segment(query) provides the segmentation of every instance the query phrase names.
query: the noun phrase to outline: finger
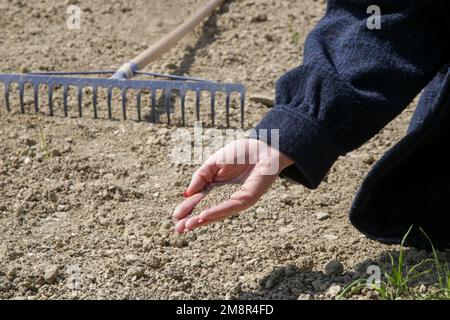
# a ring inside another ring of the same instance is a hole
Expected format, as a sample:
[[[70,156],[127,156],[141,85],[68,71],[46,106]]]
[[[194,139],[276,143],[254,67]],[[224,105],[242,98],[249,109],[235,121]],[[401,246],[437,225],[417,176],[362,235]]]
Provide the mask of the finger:
[[[175,227],[175,232],[178,234],[183,234],[185,232],[186,228],[185,224],[188,219],[189,218],[184,218],[186,219],[180,219],[182,220],[178,221]]]
[[[188,198],[184,199],[184,201],[180,204],[177,207],[174,211],[173,216],[174,219],[178,220],[182,219],[191,213],[194,207],[205,197],[205,193],[201,192],[201,193],[194,194],[194,195]]]
[[[208,161],[198,169],[194,174],[191,180],[190,184],[186,190],[185,195],[189,197],[204,190],[214,179],[219,169],[215,161]]]
[[[198,216],[187,219],[189,220],[185,222],[185,229],[189,231],[191,231],[195,229],[218,222],[222,221],[227,219],[229,217],[224,217],[215,219],[207,220],[203,220]]]
[[[230,216],[245,210],[249,207],[238,200],[232,200],[230,199],[214,207],[207,209],[200,214],[199,217],[200,220],[209,220],[226,217]]]

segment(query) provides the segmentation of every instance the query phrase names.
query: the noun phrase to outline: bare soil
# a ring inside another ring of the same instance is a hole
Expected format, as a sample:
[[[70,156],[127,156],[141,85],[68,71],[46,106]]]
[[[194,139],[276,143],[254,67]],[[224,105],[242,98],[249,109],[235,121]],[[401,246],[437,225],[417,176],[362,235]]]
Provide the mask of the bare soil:
[[[16,102],[11,113],[5,111],[4,101],[0,99],[0,299],[218,299],[327,299],[336,296],[328,289],[334,284],[343,287],[366,273],[367,264],[386,264],[386,250],[398,250],[398,246],[388,246],[366,239],[349,224],[347,216],[354,193],[371,166],[404,135],[412,112],[412,106],[363,147],[339,159],[319,189],[313,191],[280,179],[256,207],[225,222],[179,237],[174,234],[171,216],[196,165],[173,165],[170,160],[170,135],[176,128],[161,124],[55,117],[31,114],[21,115]],[[114,69],[141,51],[188,16],[202,0],[176,0],[82,1],[82,29],[77,31],[65,28],[67,1],[36,1],[0,0],[0,72]],[[302,41],[325,11],[325,1],[230,0],[202,26],[180,43],[176,48],[148,67],[151,71],[181,74],[247,84],[249,96],[273,96],[275,79],[302,61]],[[246,127],[251,129],[269,109],[260,97],[247,102]],[[407,254],[410,264],[428,256],[425,252],[410,249]],[[372,292],[363,291],[357,298],[376,298]],[[320,212],[328,213],[330,218],[318,220],[315,215]]]

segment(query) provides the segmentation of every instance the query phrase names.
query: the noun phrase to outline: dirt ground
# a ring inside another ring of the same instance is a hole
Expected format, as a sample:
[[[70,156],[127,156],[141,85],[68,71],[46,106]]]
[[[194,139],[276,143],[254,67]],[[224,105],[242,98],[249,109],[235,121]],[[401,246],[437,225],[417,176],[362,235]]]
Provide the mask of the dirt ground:
[[[342,287],[365,274],[367,264],[386,263],[386,250],[398,250],[397,246],[386,246],[366,239],[348,223],[348,212],[355,192],[373,163],[403,136],[412,111],[411,107],[362,148],[338,160],[320,189],[313,191],[280,179],[256,207],[225,222],[179,237],[174,234],[171,215],[196,166],[175,165],[170,162],[170,135],[176,128],[160,124],[55,117],[30,114],[20,115],[16,103],[11,114],[6,112],[4,102],[0,99],[0,298],[5,299],[262,299],[327,299],[336,296],[329,289],[333,284]],[[74,1],[42,1],[0,0],[0,70],[5,73],[22,71],[114,69],[135,55],[186,18],[203,0],[158,0],[108,1],[92,0],[79,2],[83,11],[81,30],[69,30],[65,27],[66,9]],[[303,39],[325,11],[325,1],[307,0],[301,1],[241,0],[228,2],[205,23],[170,52],[147,68],[147,70],[244,83],[251,95],[273,96],[275,79],[301,62]],[[247,101],[246,127],[251,128],[269,109],[263,104]],[[412,262],[427,257],[426,253],[410,249],[407,255]],[[354,299],[377,298],[372,292],[364,291]],[[330,216],[324,220],[316,218],[320,212]]]

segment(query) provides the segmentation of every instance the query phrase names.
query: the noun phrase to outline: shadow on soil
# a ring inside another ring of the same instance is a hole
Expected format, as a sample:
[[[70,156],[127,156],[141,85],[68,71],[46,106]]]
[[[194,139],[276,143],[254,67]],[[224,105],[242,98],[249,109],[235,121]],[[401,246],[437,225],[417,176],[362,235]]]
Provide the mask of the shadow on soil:
[[[232,0],[224,2],[217,11],[212,14],[204,23],[202,29],[200,36],[197,41],[193,46],[188,46],[180,64],[173,69],[173,74],[180,75],[188,75],[191,68],[195,61],[197,55],[199,51],[207,47],[213,43],[218,35],[220,35],[221,31],[217,23],[219,17],[229,11],[229,6]]]
[[[182,76],[189,76],[189,73],[195,61],[199,51],[207,47],[213,43],[221,32],[221,31],[217,23],[219,17],[229,11],[229,4],[235,0],[228,0],[223,3],[217,11],[215,11],[204,23],[199,38],[193,46],[187,46],[185,50],[186,52],[183,56],[179,65],[168,66],[171,68],[170,74]],[[163,96],[157,100],[157,108],[155,116],[151,113],[144,116],[144,120],[148,122],[153,122],[154,117],[159,122],[160,116],[166,112],[164,104],[165,104],[165,100]],[[174,108],[175,96],[172,96],[170,104],[170,109],[173,114]],[[180,96],[178,92],[174,92],[176,96]]]
[[[387,271],[391,270],[389,252],[396,260],[399,255],[399,251],[394,251],[387,251],[373,259],[368,259],[353,266],[353,270],[344,270],[344,272],[337,275],[328,275],[323,272],[313,271],[306,272],[301,270],[296,266],[287,264],[274,269],[274,270],[260,281],[258,289],[253,291],[242,291],[238,294],[234,295],[232,298],[256,300],[262,299],[279,300],[277,299],[289,300],[301,298],[306,299],[313,299],[318,297],[330,299],[333,298],[327,292],[331,285],[338,285],[342,288],[345,288],[358,279],[366,279],[371,275],[367,273],[369,266],[374,265],[380,267],[382,276]],[[411,248],[404,250],[405,254],[405,268],[409,268],[433,256],[429,253]],[[424,276],[411,283],[412,288],[423,284],[429,287],[433,287],[437,282],[437,275],[434,268],[431,273]],[[369,290],[362,294],[368,298],[376,299],[376,295]],[[418,270],[421,271],[432,267],[432,263],[426,263]],[[449,254],[441,253],[441,258],[448,260]]]

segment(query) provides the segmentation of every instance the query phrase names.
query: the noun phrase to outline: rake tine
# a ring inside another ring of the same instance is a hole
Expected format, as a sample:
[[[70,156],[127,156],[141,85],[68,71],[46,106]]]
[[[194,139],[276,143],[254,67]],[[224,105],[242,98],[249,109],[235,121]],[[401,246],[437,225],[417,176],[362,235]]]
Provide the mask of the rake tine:
[[[197,121],[200,121],[200,103],[201,97],[200,93],[201,93],[199,89],[197,89],[196,92],[196,113]]]
[[[183,88],[180,92],[181,105],[182,121],[182,125],[185,126],[185,108],[186,96],[186,92]]]
[[[215,111],[216,95],[216,91],[212,91],[211,94],[211,110],[212,124],[213,128],[215,125]]]
[[[127,100],[126,93],[127,95],[127,90],[128,89],[124,88],[122,90],[122,107],[123,119],[126,120],[127,120],[126,108]]]
[[[93,107],[94,115],[94,119],[97,119],[98,117],[97,107],[98,101],[98,96],[97,87],[94,87],[93,90]]]
[[[83,99],[83,89],[82,87],[78,87],[78,103],[79,115],[80,119],[83,115],[82,105]]]
[[[230,126],[230,107],[231,95],[230,91],[227,91],[226,94],[226,118],[227,128],[231,127]]]
[[[143,91],[139,90],[137,96],[137,108],[138,122],[141,122],[141,104],[142,96],[141,98],[142,92]]]
[[[49,103],[49,115],[52,116],[54,115],[53,106],[53,93],[54,87],[50,85],[49,86],[49,91],[48,95]]]
[[[4,91],[5,101],[5,105],[8,112],[10,112],[10,102],[9,95],[10,83],[5,83]]]
[[[112,119],[112,87],[109,87],[107,93],[107,101],[108,115],[109,119]]]
[[[166,89],[165,92],[165,108],[167,116],[168,125],[172,124],[171,123],[170,110],[170,105],[171,91],[170,89]]]
[[[68,115],[68,86],[64,86],[63,91],[63,101],[64,115],[67,119]]]
[[[151,95],[152,111],[152,119],[153,123],[156,123],[156,107],[157,103],[156,98],[156,90],[152,90]]]
[[[36,113],[40,112],[39,111],[39,84],[35,83],[33,84],[34,90],[34,108]]]
[[[24,104],[24,84],[22,81],[19,86],[19,97],[21,113],[23,114],[25,113]]]
[[[244,128],[244,124],[245,110],[245,93],[243,92],[241,92],[241,127]]]

